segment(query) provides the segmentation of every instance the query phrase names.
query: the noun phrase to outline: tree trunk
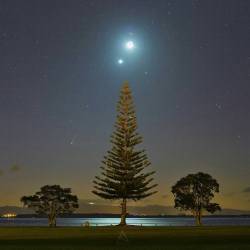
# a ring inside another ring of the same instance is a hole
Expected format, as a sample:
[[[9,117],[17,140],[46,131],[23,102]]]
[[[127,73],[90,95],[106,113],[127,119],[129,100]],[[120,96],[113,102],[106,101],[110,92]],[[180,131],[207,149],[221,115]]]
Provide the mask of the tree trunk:
[[[49,227],[56,227],[56,214],[50,214],[48,218],[49,222]]]
[[[122,203],[121,204],[122,211],[121,212],[121,220],[119,225],[121,226],[125,226],[126,224],[126,218],[127,214],[126,203],[127,202],[126,199],[123,199]]]
[[[201,220],[202,216],[202,212],[200,211],[199,210],[199,214],[198,218],[199,222],[199,226],[203,225],[202,224]]]
[[[201,221],[201,217],[202,217],[201,211],[197,211],[195,216],[196,222],[196,226],[201,226],[202,225]]]

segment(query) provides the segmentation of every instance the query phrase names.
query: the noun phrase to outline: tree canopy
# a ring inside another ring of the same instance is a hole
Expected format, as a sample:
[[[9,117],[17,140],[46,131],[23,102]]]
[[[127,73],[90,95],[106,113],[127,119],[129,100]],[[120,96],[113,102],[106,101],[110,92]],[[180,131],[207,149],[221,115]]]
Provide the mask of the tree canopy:
[[[199,172],[196,174],[190,174],[185,177],[181,178],[172,188],[172,192],[174,196],[175,207],[187,211],[191,211],[196,219],[196,224],[201,226],[202,211],[206,211],[210,213],[213,213],[221,209],[219,205],[220,204],[209,202],[214,198],[214,194],[219,192],[219,183],[208,174]]]
[[[50,227],[56,226],[56,217],[60,215],[72,213],[78,206],[78,200],[77,196],[71,194],[71,188],[63,188],[58,185],[48,185],[41,187],[40,191],[36,192],[35,195],[29,196],[23,196],[20,201],[27,207],[35,210],[36,213],[40,215],[46,215],[48,218]]]

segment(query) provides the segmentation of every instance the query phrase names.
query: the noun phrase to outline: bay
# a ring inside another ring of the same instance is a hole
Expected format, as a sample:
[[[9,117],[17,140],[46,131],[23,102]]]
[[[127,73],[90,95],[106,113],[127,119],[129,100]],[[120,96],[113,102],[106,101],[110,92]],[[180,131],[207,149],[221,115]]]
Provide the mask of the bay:
[[[190,217],[178,217],[150,218],[127,218],[127,224],[131,225],[154,226],[194,226],[194,219]],[[92,226],[102,226],[115,225],[119,224],[120,220],[119,218],[93,218],[90,217],[86,218],[57,218],[57,226],[67,226],[72,227],[85,226],[88,222]],[[213,226],[250,226],[250,217],[204,217],[202,221],[204,225]],[[45,218],[0,218],[0,227],[23,226],[47,226],[49,221]]]

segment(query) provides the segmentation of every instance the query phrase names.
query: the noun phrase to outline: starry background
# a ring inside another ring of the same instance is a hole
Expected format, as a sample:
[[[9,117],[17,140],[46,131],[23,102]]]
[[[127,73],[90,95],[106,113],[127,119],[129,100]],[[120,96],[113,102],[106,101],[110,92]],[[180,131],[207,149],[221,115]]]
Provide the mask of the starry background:
[[[158,194],[139,204],[160,204],[169,206],[173,204],[170,188],[180,178],[191,172],[202,171],[209,173],[218,180],[221,186],[221,192],[217,199],[223,207],[231,208],[250,209],[250,46],[250,2],[246,0],[175,0],[128,0],[124,1],[106,0],[73,0],[38,0],[14,1],[0,0],[0,175],[0,205],[20,205],[19,200],[22,195],[35,193],[44,184],[57,184],[70,187],[82,199],[97,199],[91,193],[93,177],[99,173],[100,163],[104,154],[110,147],[109,139],[115,119],[115,109],[122,81],[129,80],[134,95],[140,132],[144,138],[144,145],[152,162],[152,168],[157,171],[156,181],[159,185]],[[123,49],[123,42],[129,39],[133,40],[137,47],[131,55]],[[126,62],[120,65],[116,62],[121,56]]]

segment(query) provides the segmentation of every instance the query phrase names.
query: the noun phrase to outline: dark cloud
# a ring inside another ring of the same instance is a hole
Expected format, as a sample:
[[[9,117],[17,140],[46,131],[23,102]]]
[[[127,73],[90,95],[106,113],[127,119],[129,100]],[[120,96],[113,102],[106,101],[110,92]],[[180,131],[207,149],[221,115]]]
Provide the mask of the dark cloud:
[[[250,187],[248,187],[244,189],[243,192],[246,193],[250,193]]]
[[[19,165],[15,164],[11,166],[10,169],[11,172],[18,172],[22,169],[21,168]]]

